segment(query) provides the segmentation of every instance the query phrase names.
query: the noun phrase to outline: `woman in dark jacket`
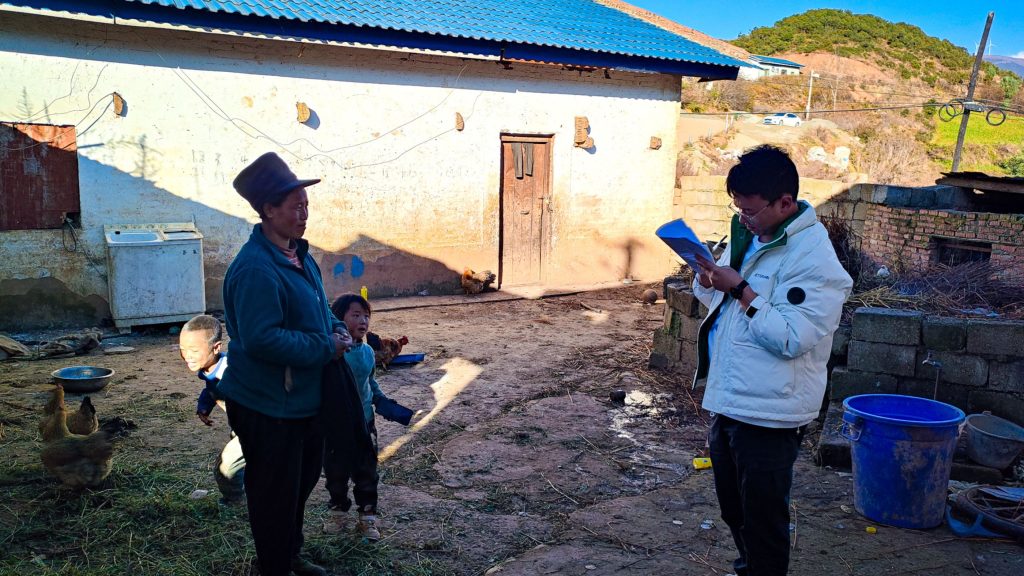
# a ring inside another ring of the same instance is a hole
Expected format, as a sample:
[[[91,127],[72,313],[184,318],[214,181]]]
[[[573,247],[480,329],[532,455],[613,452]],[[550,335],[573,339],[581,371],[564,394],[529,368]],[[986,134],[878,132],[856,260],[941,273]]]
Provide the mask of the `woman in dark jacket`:
[[[299,180],[275,153],[266,153],[240,172],[232,184],[260,215],[261,220],[228,269],[224,283],[225,318],[230,338],[231,362],[217,389],[226,398],[229,423],[238,435],[247,465],[245,483],[250,523],[262,576],[326,575],[327,571],[299,556],[303,541],[302,524],[305,504],[320,475],[324,441],[317,420],[321,399],[321,372],[325,364],[341,356],[352,343],[344,324],[333,316],[326,297],[319,268],[308,251],[309,245],[303,238],[309,213],[306,187],[321,180]]]

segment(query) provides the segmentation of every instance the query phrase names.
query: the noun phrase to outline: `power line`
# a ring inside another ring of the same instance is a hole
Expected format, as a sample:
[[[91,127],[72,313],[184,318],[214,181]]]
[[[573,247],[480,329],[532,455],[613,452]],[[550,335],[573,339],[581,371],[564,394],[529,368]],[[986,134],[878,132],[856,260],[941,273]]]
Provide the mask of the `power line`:
[[[901,96],[913,98],[933,98],[939,100],[946,100],[948,96],[922,94],[886,91],[886,92],[862,89],[857,87],[851,88],[837,87],[829,86],[828,89],[833,90],[841,90],[849,92],[857,92],[890,96]],[[806,88],[806,84],[802,83],[777,82],[773,81],[757,80],[738,80],[758,84],[766,84],[776,86],[798,89],[802,91]],[[849,84],[855,86],[855,82],[838,79],[834,79],[819,77],[819,82],[823,78],[825,82],[833,82]]]
[[[844,112],[865,112],[886,110],[910,109],[915,108],[940,107],[943,103],[929,102],[915,104],[905,104],[893,106],[880,106],[864,108],[854,108],[830,110],[830,109],[811,110],[810,114],[846,113]],[[759,116],[783,113],[803,114],[805,110],[783,110],[779,111],[754,112],[750,111],[714,112],[689,112],[683,113],[684,115],[705,116],[730,116],[746,114]]]

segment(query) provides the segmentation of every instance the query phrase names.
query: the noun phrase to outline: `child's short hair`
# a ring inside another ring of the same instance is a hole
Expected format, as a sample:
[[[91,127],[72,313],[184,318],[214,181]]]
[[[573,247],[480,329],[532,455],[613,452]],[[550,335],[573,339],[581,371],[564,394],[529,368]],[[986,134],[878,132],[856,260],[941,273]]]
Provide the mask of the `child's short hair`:
[[[181,330],[182,332],[203,331],[209,331],[212,333],[208,343],[212,346],[222,341],[223,335],[223,331],[221,322],[212,316],[203,314],[195,316],[184,324]]]
[[[372,309],[368,301],[358,294],[349,293],[341,296],[332,304],[331,309],[336,318],[342,319],[353,303],[357,303],[366,311],[368,315],[372,315]]]

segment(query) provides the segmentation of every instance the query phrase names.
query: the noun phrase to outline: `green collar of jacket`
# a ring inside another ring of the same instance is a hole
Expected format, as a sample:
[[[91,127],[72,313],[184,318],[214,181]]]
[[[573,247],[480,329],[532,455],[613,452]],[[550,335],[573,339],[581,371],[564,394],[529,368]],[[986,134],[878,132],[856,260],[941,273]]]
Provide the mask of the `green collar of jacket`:
[[[730,247],[730,267],[739,271],[745,255],[755,235],[741,223],[738,215],[734,215],[731,222]],[[785,245],[787,241],[787,229],[789,225],[808,209],[809,205],[799,201],[797,211],[779,225],[771,240],[761,248],[767,249]]]

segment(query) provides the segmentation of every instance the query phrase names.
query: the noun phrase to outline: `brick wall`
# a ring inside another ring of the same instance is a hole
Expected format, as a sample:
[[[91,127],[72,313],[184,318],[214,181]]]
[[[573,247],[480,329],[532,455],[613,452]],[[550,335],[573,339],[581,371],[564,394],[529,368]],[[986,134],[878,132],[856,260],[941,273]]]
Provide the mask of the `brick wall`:
[[[1024,214],[1000,214],[906,207],[896,207],[880,204],[869,204],[863,231],[862,249],[866,255],[877,263],[891,265],[899,263],[907,267],[923,268],[935,259],[937,239],[958,239],[992,244],[991,262],[1008,265],[1024,274]]]
[[[731,200],[726,192],[724,176],[683,176],[678,179],[679,184],[673,199],[673,218],[682,218],[693,228],[700,238],[717,240],[728,234],[732,213],[727,207]],[[871,185],[846,183],[837,181],[801,178],[799,198],[810,202],[819,216],[836,215],[849,222],[853,231],[859,235],[863,228],[869,204],[863,200],[862,188]]]

